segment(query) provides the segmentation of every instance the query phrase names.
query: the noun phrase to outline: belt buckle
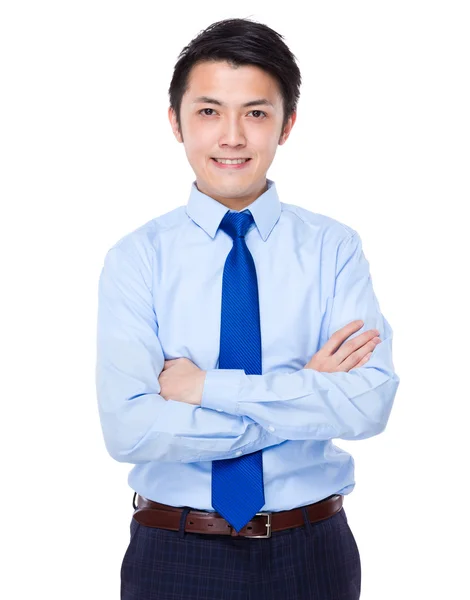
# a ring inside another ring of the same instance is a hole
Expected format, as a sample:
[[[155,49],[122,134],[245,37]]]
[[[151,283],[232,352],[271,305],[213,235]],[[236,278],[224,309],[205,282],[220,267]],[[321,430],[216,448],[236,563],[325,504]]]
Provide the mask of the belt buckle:
[[[260,538],[264,539],[271,538],[272,529],[271,526],[271,513],[269,512],[260,512],[255,515],[256,516],[267,516],[267,520],[266,524],[267,532],[265,535],[257,535],[245,536],[251,538],[249,539],[256,538]]]

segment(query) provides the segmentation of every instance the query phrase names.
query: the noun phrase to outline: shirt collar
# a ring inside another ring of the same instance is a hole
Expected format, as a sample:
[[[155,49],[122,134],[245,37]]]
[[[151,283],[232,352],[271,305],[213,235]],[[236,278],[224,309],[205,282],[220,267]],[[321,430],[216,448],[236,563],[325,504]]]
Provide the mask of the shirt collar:
[[[188,215],[196,224],[202,228],[214,239],[221,221],[225,214],[230,210],[225,206],[211,197],[199,191],[196,185],[196,181],[193,181],[189,198],[186,207],[186,211]],[[242,210],[249,210],[253,216],[257,228],[263,241],[266,241],[270,233],[280,216],[281,212],[281,206],[277,192],[275,182],[267,178],[267,190],[248,206]]]

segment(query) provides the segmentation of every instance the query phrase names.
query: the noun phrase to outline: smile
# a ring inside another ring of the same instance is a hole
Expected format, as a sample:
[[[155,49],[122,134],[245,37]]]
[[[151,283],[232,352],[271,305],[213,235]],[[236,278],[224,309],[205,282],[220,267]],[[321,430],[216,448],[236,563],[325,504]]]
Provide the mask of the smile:
[[[227,162],[218,162],[221,160],[225,160],[223,159],[219,159],[217,160],[213,158],[211,158],[211,160],[217,168],[222,169],[232,169],[239,170],[247,167],[252,159],[247,159],[242,162],[238,162],[238,160],[237,160],[233,162],[225,163]]]

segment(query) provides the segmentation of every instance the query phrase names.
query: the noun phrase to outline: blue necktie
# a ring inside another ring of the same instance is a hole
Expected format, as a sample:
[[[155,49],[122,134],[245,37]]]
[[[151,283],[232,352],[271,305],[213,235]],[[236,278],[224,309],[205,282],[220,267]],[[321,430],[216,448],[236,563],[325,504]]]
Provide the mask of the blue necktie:
[[[226,259],[223,273],[219,368],[224,369],[243,369],[246,374],[262,374],[260,321],[257,278],[254,261],[245,241],[244,236],[254,219],[249,210],[241,212],[227,212],[221,222],[219,227],[233,239],[233,246]],[[212,507],[221,515],[239,532],[265,503],[263,479],[262,450],[241,457],[212,461]]]

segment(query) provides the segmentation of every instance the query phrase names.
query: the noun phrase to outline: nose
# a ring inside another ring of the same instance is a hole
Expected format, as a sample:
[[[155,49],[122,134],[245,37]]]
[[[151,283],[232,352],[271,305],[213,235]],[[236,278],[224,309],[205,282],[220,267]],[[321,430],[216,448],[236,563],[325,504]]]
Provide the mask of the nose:
[[[226,146],[235,147],[245,146],[246,142],[246,139],[243,126],[240,119],[237,117],[232,118],[227,118],[222,125],[223,130],[219,140],[219,145],[222,147]]]

